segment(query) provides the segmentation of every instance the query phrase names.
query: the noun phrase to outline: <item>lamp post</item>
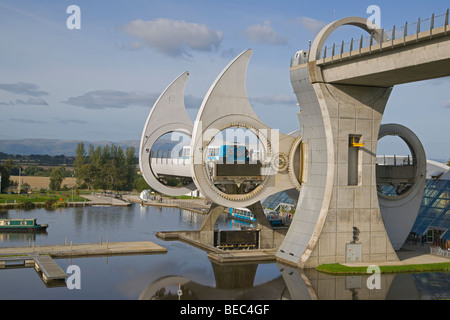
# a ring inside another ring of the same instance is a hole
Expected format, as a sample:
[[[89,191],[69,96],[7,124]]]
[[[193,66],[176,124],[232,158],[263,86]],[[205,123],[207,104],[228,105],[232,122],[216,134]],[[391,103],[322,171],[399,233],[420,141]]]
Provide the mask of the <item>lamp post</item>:
[[[72,175],[72,179],[73,177],[72,182],[72,202],[74,201],[73,196],[74,198],[74,180],[75,170],[73,170]]]

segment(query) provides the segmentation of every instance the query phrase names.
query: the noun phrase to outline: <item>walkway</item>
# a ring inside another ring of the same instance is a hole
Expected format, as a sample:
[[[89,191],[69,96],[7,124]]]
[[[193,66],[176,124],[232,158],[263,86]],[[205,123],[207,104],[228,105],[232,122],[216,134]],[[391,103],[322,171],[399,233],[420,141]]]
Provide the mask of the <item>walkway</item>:
[[[94,206],[96,205],[101,206],[130,206],[131,204],[130,202],[115,198],[101,195],[79,195],[82,197],[89,201],[90,202],[69,202],[69,206],[81,206],[85,205]]]
[[[135,241],[133,242],[106,242],[100,243],[78,244],[47,245],[35,246],[17,246],[0,248],[0,256],[25,255],[48,254],[55,258],[61,258],[79,256],[105,255],[136,254],[166,253],[167,249],[149,241]]]
[[[174,199],[157,196],[155,200],[145,201],[141,200],[139,196],[125,195],[124,198],[128,201],[135,203],[138,203],[144,205],[166,207],[174,207],[184,209],[203,214],[208,212],[210,205],[206,204],[206,199]]]
[[[426,244],[422,245],[418,244],[416,245],[403,245],[401,249],[396,252],[399,259],[399,261],[375,262],[371,262],[370,265],[384,266],[389,265],[412,265],[421,264],[444,263],[450,263],[450,258],[445,257],[436,255],[430,254],[430,245]],[[363,263],[342,263],[342,265],[354,267],[357,266],[366,266],[370,264],[362,262]]]

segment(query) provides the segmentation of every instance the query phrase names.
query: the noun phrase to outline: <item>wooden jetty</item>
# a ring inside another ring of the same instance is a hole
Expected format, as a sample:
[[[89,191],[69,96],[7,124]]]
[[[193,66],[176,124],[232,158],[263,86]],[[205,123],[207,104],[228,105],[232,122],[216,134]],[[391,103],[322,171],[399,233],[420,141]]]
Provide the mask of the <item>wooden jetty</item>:
[[[108,242],[97,243],[73,244],[50,245],[30,246],[22,246],[6,247],[0,248],[0,257],[27,255],[39,255],[46,254],[56,258],[58,258],[92,256],[113,255],[145,254],[156,253],[164,253],[168,250],[150,241],[113,242],[106,241]]]
[[[4,268],[14,266],[16,267],[20,265],[27,267],[34,267],[36,271],[40,272],[45,283],[46,282],[57,280],[62,280],[67,278],[67,275],[49,255],[33,255],[29,255],[9,256],[4,256],[0,257],[0,268]]]
[[[167,249],[149,241],[119,242],[108,242],[102,243],[78,244],[51,245],[33,246],[24,246],[6,247],[0,248],[0,268],[4,268],[12,264],[15,265],[20,264],[26,266],[34,266],[36,270],[42,273],[43,280],[46,282],[54,280],[59,280],[67,278],[66,274],[53,259],[54,258],[80,257],[118,255],[167,253]]]
[[[35,270],[42,272],[43,279],[45,282],[55,280],[59,280],[67,278],[67,275],[49,255],[39,255],[34,257],[35,265]]]

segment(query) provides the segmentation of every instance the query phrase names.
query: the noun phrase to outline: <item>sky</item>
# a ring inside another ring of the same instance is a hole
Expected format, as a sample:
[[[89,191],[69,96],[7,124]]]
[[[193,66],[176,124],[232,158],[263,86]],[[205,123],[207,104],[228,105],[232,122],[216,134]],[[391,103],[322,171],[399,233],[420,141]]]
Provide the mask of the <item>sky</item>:
[[[147,117],[155,100],[172,81],[186,70],[190,72],[185,91],[185,102],[190,118],[194,120],[203,98],[218,75],[229,62],[242,51],[250,48],[254,51],[247,70],[247,92],[255,112],[269,126],[287,134],[298,129],[298,106],[289,78],[290,60],[298,50],[306,49],[323,26],[335,20],[349,16],[370,17],[372,13],[366,11],[371,4],[380,7],[380,25],[387,30],[405,23],[445,13],[449,5],[448,0],[412,1],[288,1],[182,0],[152,1],[142,0],[96,1],[64,0],[52,1],[0,0],[0,139],[21,139],[28,138],[96,141],[110,141],[139,140]],[[448,128],[450,117],[450,77],[395,86],[389,101],[382,122],[402,124],[414,131],[422,142],[429,159],[445,161],[450,158],[450,142]],[[345,28],[335,32],[329,40],[338,43],[363,34],[357,28]],[[385,143],[386,154],[393,154],[395,143]],[[79,8],[79,15],[70,8],[73,4]]]

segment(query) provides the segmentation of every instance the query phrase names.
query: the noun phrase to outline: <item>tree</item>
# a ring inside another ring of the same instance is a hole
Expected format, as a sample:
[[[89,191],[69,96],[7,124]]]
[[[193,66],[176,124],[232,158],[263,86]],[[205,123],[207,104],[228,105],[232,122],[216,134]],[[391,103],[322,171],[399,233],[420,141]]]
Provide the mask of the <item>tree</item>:
[[[125,152],[121,146],[111,145],[99,146],[96,148],[92,145],[89,146],[88,156],[87,157],[83,147],[80,142],[77,148],[77,156],[75,162],[77,165],[84,163],[83,165],[76,167],[77,173],[77,178],[87,184],[89,188],[92,187],[96,189],[123,190],[132,190],[137,176],[136,169],[135,147],[127,147]]]
[[[83,166],[86,162],[86,153],[85,149],[84,144],[83,142],[80,142],[77,146],[75,154],[75,159],[73,165],[75,169],[76,170]]]
[[[80,142],[77,146],[75,154],[75,159],[73,164],[75,172],[75,176],[77,180],[77,185],[79,185],[80,186],[83,182],[85,177],[84,172],[81,171],[81,169],[86,163],[86,153],[83,142]]]
[[[125,165],[126,185],[126,189],[124,190],[132,190],[133,188],[134,181],[136,180],[137,176],[136,169],[136,165],[135,148],[133,147],[128,147],[126,148],[125,157]]]
[[[450,166],[450,160],[449,158],[447,165]]]
[[[13,165],[13,161],[10,159],[9,159],[2,165],[0,165],[0,174],[1,178],[0,193],[4,193],[6,190],[10,185],[10,172]]]
[[[140,193],[141,192],[144,190],[152,190],[152,189],[145,180],[142,176],[138,176],[135,183],[135,187],[136,191]]]
[[[50,184],[49,186],[51,190],[55,190],[56,191],[60,189],[63,180],[62,167],[58,167],[54,169],[53,169],[50,175]]]
[[[96,170],[95,168],[92,164],[88,163],[80,167],[76,172],[77,178],[77,182],[81,185],[85,182],[89,191],[90,190],[93,184],[96,174]]]

